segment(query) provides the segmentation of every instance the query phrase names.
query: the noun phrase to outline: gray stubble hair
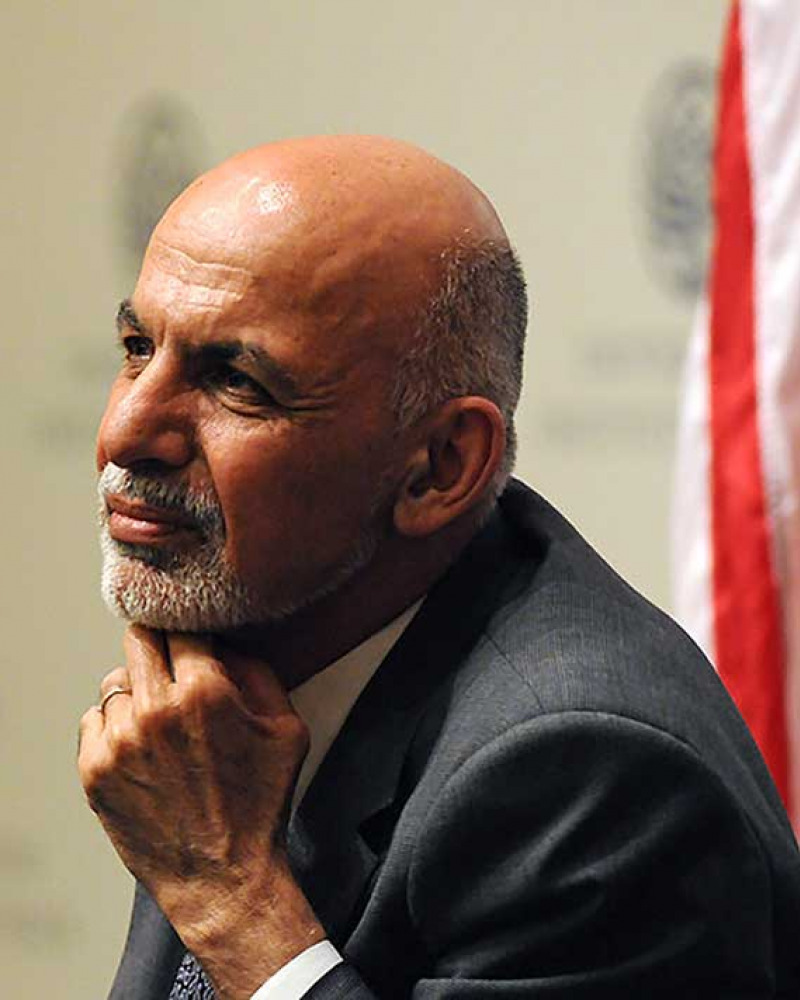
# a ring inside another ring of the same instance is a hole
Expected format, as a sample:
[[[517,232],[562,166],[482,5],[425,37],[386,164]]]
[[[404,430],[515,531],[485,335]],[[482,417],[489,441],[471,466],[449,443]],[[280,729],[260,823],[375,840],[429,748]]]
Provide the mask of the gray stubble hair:
[[[506,454],[495,481],[495,493],[501,492],[514,466],[516,451],[515,410],[521,393],[524,349],[528,312],[528,296],[520,261],[510,245],[493,241],[467,242],[461,240],[442,252],[442,277],[439,289],[421,313],[411,347],[400,361],[391,396],[391,405],[400,429],[407,429],[448,400],[467,395],[480,395],[496,403],[504,418],[507,438]]]

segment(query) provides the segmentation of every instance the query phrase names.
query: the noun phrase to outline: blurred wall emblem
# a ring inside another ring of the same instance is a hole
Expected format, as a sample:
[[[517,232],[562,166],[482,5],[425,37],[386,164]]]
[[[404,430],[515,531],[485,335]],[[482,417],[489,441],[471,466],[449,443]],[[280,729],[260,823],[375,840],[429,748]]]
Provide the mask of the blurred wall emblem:
[[[168,205],[205,167],[204,142],[201,127],[196,117],[182,102],[172,95],[152,95],[135,104],[123,117],[116,156],[117,210],[119,239],[127,267],[138,268],[154,227]]]
[[[703,289],[710,241],[711,220],[710,205],[711,155],[714,125],[715,91],[715,70],[705,62],[686,60],[669,67],[657,81],[646,103],[641,161],[642,187],[647,255],[655,276],[669,293],[678,299],[694,301]]]

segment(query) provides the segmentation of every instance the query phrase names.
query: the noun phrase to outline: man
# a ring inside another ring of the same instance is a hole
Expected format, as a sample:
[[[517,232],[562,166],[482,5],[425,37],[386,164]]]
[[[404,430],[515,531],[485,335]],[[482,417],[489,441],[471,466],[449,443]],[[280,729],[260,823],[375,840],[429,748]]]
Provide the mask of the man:
[[[125,663],[103,681],[100,703],[84,714],[79,764],[88,799],[139,886],[130,933],[113,998],[435,997],[786,997],[800,995],[800,861],[785,816],[751,739],[708,664],[679,629],[626,586],[545,502],[509,478],[526,311],[523,279],[501,224],[487,199],[460,173],[408,144],[365,136],[286,141],[242,154],[198,180],[170,208],[153,235],[133,297],[118,312],[123,361],[100,429],[98,446],[106,601],[132,623],[125,639]]]

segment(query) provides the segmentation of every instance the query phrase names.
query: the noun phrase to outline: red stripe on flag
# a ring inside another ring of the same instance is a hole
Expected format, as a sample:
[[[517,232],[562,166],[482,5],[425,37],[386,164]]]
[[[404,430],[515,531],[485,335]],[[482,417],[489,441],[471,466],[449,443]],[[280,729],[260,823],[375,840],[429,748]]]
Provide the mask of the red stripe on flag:
[[[789,801],[787,725],[784,700],[785,658],[780,600],[773,567],[758,427],[754,293],[754,226],[751,173],[746,136],[741,17],[737,3],[730,21],[722,74],[714,172],[716,231],[710,284],[711,316],[710,345],[711,499],[714,570],[713,575],[716,658],[718,670],[747,721],[788,808]]]

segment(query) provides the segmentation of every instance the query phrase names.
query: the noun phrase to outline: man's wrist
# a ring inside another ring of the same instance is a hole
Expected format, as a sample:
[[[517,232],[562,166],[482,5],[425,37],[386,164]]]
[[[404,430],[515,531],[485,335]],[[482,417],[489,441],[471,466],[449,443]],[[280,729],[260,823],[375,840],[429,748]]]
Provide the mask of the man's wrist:
[[[202,917],[182,921],[174,920],[170,912],[166,914],[190,951],[196,956],[214,983],[219,996],[225,1000],[250,1000],[254,993],[296,958],[326,939],[326,933],[299,887],[288,872],[275,865],[266,886],[262,880],[253,880],[247,888],[243,885],[235,893],[226,893],[224,900],[204,907]]]

